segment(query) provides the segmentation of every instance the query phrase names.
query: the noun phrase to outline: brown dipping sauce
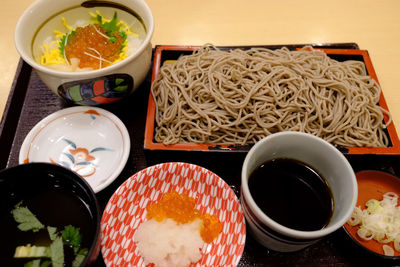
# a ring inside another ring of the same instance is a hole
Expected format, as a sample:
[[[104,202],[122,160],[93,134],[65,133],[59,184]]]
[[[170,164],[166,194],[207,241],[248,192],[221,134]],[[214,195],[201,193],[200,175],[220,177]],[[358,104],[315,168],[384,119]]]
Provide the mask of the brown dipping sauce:
[[[248,184],[251,195],[258,206],[266,215],[276,222],[282,225],[292,229],[304,231],[310,231],[319,230],[325,227],[329,222],[333,212],[334,202],[332,193],[325,179],[314,169],[308,165],[298,160],[287,158],[276,158],[268,161],[255,169],[249,178]]]

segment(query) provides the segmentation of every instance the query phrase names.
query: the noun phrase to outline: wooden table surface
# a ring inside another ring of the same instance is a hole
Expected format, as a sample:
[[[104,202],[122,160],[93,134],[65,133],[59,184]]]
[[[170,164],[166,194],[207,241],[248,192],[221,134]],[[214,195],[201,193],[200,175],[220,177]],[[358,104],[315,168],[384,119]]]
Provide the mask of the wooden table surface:
[[[152,41],[152,45],[161,44],[198,45],[209,43],[217,45],[258,45],[281,44],[355,42],[363,49],[369,50],[370,55],[396,126],[400,128],[400,92],[399,88],[400,80],[399,70],[400,62],[400,0],[338,0],[334,1],[312,0],[295,1],[291,0],[251,0],[247,1],[239,0],[207,0],[199,1],[189,0],[185,1],[175,0],[147,0],[148,4],[152,10],[155,20],[155,30]],[[14,29],[19,17],[23,12],[34,0],[2,0],[3,5],[0,14],[3,24],[0,30],[0,114],[2,114],[12,84],[19,58],[18,54],[14,46]]]
[[[270,0],[207,0],[199,1],[189,0],[185,1],[175,0],[147,0],[148,4],[152,10],[155,20],[155,30],[152,41],[153,45],[160,44],[199,45],[210,43],[217,45],[247,45],[313,43],[344,42],[356,42],[361,48],[369,51],[381,85],[396,126],[400,127],[400,76],[398,72],[400,64],[400,15],[400,0],[338,0],[334,1],[308,0],[299,1],[289,0],[274,1]],[[2,0],[3,5],[0,14],[4,25],[0,29],[0,114],[2,114],[14,76],[18,62],[19,56],[14,46],[14,29],[19,17],[34,0]]]

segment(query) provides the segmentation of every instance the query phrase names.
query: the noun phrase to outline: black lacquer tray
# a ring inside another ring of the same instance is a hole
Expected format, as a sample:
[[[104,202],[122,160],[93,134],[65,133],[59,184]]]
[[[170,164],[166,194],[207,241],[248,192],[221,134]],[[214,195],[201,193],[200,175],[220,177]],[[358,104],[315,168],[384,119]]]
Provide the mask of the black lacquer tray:
[[[113,113],[120,118],[127,127],[131,140],[131,151],[127,164],[118,178],[109,186],[96,195],[103,210],[109,199],[116,189],[127,179],[138,171],[152,165],[164,162],[178,161],[196,164],[206,168],[218,175],[228,183],[239,198],[240,190],[240,176],[242,163],[245,157],[246,153],[220,153],[193,151],[153,151],[144,149],[144,134],[148,99],[150,90],[151,70],[145,81],[138,90],[129,97],[117,103],[101,107]],[[0,169],[17,165],[20,148],[25,137],[35,124],[48,115],[69,105],[51,92],[49,88],[42,82],[36,72],[22,60],[20,60],[0,126]],[[301,251],[293,253],[280,253],[268,250],[257,243],[248,233],[244,251],[238,266],[371,266],[400,265],[400,262],[383,261],[363,251],[352,242],[342,228],[324,239]],[[346,155],[355,171],[370,169],[381,170],[400,177],[400,155]],[[358,45],[354,43],[332,44],[315,45],[320,47],[358,49]],[[100,254],[95,266],[105,266]],[[277,48],[282,46],[275,45],[264,47]]]

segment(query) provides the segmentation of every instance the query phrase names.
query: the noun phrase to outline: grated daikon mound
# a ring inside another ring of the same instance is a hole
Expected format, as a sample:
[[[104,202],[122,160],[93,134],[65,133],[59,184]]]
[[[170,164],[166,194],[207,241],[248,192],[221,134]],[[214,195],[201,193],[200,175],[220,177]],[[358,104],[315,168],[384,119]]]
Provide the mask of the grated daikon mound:
[[[189,266],[191,262],[195,263],[202,257],[201,250],[204,243],[200,235],[200,228],[202,224],[201,220],[197,219],[192,222],[184,224],[178,224],[172,219],[165,219],[161,222],[158,222],[153,218],[142,223],[138,228],[134,236],[134,239],[138,248],[140,256],[142,256],[146,263],[153,263],[157,267],[163,267],[172,266],[176,267],[181,266]]]

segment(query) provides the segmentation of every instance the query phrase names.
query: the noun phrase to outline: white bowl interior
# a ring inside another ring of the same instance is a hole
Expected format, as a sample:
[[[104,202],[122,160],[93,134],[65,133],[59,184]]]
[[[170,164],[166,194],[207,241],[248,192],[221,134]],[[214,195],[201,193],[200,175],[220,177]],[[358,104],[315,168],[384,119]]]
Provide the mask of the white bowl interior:
[[[131,15],[124,11],[107,7],[83,8],[75,8],[79,12],[63,12],[74,7],[78,7],[83,2],[80,0],[61,0],[57,1],[47,0],[40,0],[33,3],[21,16],[16,26],[15,33],[15,43],[17,50],[23,59],[31,66],[43,72],[61,76],[71,76],[75,75],[74,73],[58,71],[53,70],[39,64],[34,59],[32,53],[32,42],[39,27],[48,21],[52,22],[44,27],[55,30],[61,28],[62,24],[59,18],[53,21],[49,19],[55,16],[64,17],[61,15],[67,14],[66,18],[67,22],[72,21],[83,14],[87,16],[88,12],[94,12],[98,9],[106,18],[111,18],[115,10],[117,10],[119,18],[129,23]],[[120,65],[139,54],[147,47],[151,40],[154,29],[154,20],[151,11],[145,2],[141,0],[119,0],[118,3],[131,9],[136,12],[143,21],[146,28],[146,35],[143,42],[137,50],[126,59],[118,63],[112,65],[106,68],[87,72],[85,73],[91,73],[96,72],[100,75],[104,69],[116,68]],[[38,35],[39,42],[45,38],[42,36]],[[84,76],[85,72],[81,72],[80,75]]]

